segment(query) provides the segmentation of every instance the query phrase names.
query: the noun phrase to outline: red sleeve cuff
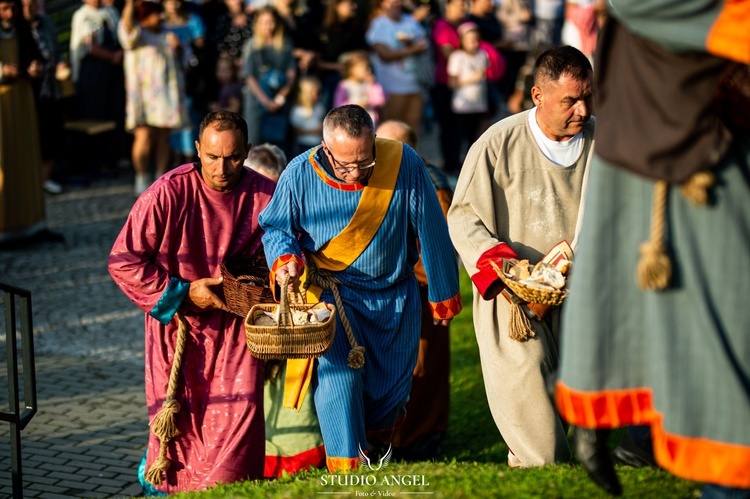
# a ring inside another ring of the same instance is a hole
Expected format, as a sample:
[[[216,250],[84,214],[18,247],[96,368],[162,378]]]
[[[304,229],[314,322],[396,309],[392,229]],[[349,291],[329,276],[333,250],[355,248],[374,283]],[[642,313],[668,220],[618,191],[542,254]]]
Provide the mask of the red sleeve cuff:
[[[504,287],[491,262],[494,262],[498,267],[502,267],[502,259],[517,259],[518,255],[507,243],[501,243],[496,246],[484,252],[479,258],[476,264],[478,272],[471,276],[473,282],[483,299],[490,300],[494,298],[501,292]]]
[[[296,262],[301,273],[304,266],[304,261],[296,255],[292,254],[286,254],[277,258],[274,262],[270,270],[269,282],[273,291],[274,299],[278,302],[280,298],[280,289],[276,281],[276,272],[278,268],[292,261]]]

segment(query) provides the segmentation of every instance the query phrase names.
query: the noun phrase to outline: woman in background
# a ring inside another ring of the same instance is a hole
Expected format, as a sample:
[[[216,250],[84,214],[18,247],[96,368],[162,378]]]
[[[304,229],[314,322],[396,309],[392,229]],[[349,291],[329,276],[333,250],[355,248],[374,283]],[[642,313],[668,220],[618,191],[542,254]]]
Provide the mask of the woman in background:
[[[46,228],[44,195],[42,189],[41,166],[38,137],[37,118],[31,79],[42,76],[42,58],[31,35],[28,25],[20,14],[18,4],[10,0],[0,0],[0,244],[29,238],[43,234]]]
[[[125,71],[127,96],[126,115],[126,128],[134,133],[132,160],[136,174],[134,194],[139,195],[151,185],[150,167],[152,155],[154,158],[156,175],[160,176],[168,170],[169,160],[169,135],[172,129],[182,128],[188,123],[183,76],[180,64],[181,45],[176,35],[163,29],[162,22],[162,7],[160,3],[143,0],[126,0],[118,32],[120,43],[125,49]]]
[[[243,0],[224,0],[227,12],[218,18],[216,25],[216,33],[217,43],[216,47],[219,53],[227,53],[234,58],[236,64],[240,68],[242,49],[246,42],[252,37],[253,29],[251,16],[245,12]]]
[[[170,146],[176,157],[176,164],[186,163],[195,159],[196,153],[194,143],[198,136],[198,127],[207,107],[206,95],[206,86],[201,74],[202,52],[205,45],[205,27],[200,17],[187,11],[182,0],[163,0],[164,12],[164,28],[178,36],[183,51],[182,58],[182,64],[184,71],[186,94],[186,106],[190,120],[183,128],[173,131],[170,136]]]
[[[419,130],[425,103],[417,73],[417,63],[416,56],[428,50],[429,44],[423,27],[408,14],[402,13],[402,0],[376,0],[376,6],[373,12],[376,16],[372,21],[366,34],[366,41],[375,52],[374,65],[376,79],[382,84],[386,95],[386,100],[381,119],[388,120],[392,119],[404,121],[415,130]]]
[[[250,143],[271,142],[288,152],[287,138],[289,105],[286,103],[294,84],[297,72],[291,42],[285,37],[282,22],[273,7],[261,7],[256,13],[253,25],[253,36],[243,47],[241,77],[245,82],[243,115],[248,124]]]
[[[318,32],[316,68],[319,77],[322,83],[324,104],[327,109],[334,107],[333,102],[334,93],[344,68],[342,57],[346,52],[368,49],[364,36],[364,27],[358,20],[356,15],[357,5],[353,0],[329,0],[327,5],[322,24]]]
[[[124,130],[125,95],[123,69],[123,51],[117,39],[118,20],[115,9],[104,6],[102,0],[83,0],[83,5],[75,11],[71,20],[70,43],[69,47],[70,53],[71,77],[75,87],[74,107],[71,118],[86,120],[116,121],[117,128],[114,133],[103,134],[100,139],[93,141],[91,156],[102,159],[104,164],[111,167],[117,163],[119,159],[127,156],[127,135]],[[82,166],[68,164],[69,169],[81,170]],[[87,165],[85,171],[93,167]],[[82,171],[86,175],[92,172]]]

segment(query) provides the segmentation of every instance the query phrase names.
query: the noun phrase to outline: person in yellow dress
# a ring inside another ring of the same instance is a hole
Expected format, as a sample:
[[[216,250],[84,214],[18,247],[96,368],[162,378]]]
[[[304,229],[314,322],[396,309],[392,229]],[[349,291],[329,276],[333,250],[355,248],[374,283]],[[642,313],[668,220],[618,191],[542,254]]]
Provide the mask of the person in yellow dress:
[[[40,77],[43,69],[41,58],[28,26],[20,13],[19,3],[9,0],[0,0],[0,244],[26,239],[46,232],[45,212],[37,118],[31,79]]]

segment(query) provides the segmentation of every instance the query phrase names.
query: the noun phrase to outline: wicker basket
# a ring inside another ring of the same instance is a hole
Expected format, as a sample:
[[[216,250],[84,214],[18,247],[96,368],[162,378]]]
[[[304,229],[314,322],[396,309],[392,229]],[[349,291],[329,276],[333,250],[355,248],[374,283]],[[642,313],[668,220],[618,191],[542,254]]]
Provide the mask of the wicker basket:
[[[507,276],[503,269],[507,270],[510,261],[504,260],[502,269],[492,262],[492,264],[496,272],[505,285],[518,297],[527,302],[557,306],[562,304],[568,293],[567,289],[543,289],[531,287],[521,283]]]
[[[234,314],[245,317],[254,304],[273,302],[273,296],[268,281],[269,271],[264,256],[251,256],[249,257],[235,257],[222,262],[220,269],[223,280],[223,289],[225,302]]]
[[[254,357],[265,360],[272,359],[287,359],[314,358],[323,355],[332,345],[336,324],[335,316],[337,311],[332,304],[325,304],[330,312],[329,318],[322,323],[294,325],[292,318],[291,310],[309,310],[314,305],[303,303],[301,296],[296,303],[291,304],[286,285],[281,288],[281,298],[279,306],[279,324],[275,326],[261,326],[255,325],[255,320],[266,312],[275,312],[277,305],[273,304],[257,304],[251,308],[245,320],[246,339],[249,351]]]

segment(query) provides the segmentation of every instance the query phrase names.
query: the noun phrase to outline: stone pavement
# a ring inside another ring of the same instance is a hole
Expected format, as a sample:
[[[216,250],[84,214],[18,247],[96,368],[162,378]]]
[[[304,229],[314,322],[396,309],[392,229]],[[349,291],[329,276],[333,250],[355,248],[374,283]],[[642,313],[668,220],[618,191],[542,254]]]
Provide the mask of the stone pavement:
[[[47,199],[48,228],[64,235],[65,243],[44,242],[24,249],[0,250],[0,281],[31,290],[36,361],[38,411],[22,433],[21,442],[25,497],[130,497],[140,494],[135,471],[145,447],[148,429],[143,388],[143,315],[115,286],[107,271],[107,254],[134,201],[130,177],[96,183]],[[0,422],[0,498],[12,495],[9,424]],[[5,327],[0,334],[0,410],[8,411]]]

